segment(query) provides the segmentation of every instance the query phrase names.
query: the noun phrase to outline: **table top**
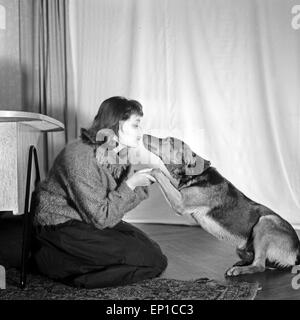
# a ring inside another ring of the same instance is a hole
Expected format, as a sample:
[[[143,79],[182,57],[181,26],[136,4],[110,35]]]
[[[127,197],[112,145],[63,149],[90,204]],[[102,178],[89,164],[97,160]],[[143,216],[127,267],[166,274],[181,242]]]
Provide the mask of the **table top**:
[[[46,132],[64,131],[65,127],[63,123],[51,117],[41,114],[28,112],[18,111],[0,110],[0,122],[20,122],[35,128],[41,131]]]

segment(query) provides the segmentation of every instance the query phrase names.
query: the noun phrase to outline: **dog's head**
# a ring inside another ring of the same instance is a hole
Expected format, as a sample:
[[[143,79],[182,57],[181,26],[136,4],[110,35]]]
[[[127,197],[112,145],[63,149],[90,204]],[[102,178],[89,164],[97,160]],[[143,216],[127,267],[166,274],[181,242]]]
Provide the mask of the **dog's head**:
[[[182,187],[182,185],[191,180],[197,176],[201,175],[206,169],[210,167],[210,161],[206,160],[194,153],[191,149],[186,143],[179,139],[173,137],[161,138],[156,137],[151,135],[143,134],[143,142],[146,149],[153,153],[160,158],[168,170],[170,174],[177,182],[179,187]]]

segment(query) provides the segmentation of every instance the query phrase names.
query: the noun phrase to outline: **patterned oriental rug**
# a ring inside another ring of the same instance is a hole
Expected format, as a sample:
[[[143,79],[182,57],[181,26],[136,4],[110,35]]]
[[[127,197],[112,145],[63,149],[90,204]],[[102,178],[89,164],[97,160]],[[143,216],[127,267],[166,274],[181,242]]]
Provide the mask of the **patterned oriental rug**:
[[[117,287],[111,287],[96,289],[82,289],[70,287],[36,274],[28,274],[27,279],[27,286],[23,291],[19,287],[20,272],[16,269],[8,269],[6,272],[6,290],[0,290],[0,300],[253,300],[259,289],[257,283],[237,282],[225,284],[205,278],[185,281],[186,280],[176,280],[172,279],[156,278],[129,285]]]

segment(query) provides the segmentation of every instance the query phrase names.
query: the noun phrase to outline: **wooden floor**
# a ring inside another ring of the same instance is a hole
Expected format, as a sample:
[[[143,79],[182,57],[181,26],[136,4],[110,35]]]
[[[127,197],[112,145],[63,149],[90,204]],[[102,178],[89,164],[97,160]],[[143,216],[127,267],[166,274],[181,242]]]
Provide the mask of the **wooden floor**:
[[[163,252],[168,258],[168,267],[160,277],[187,280],[205,277],[223,282],[234,281],[258,282],[261,288],[256,297],[257,300],[300,300],[300,290],[293,289],[292,284],[292,279],[295,275],[288,271],[267,270],[263,273],[251,275],[245,275],[229,279],[225,279],[224,274],[226,270],[239,260],[235,253],[235,247],[225,242],[218,240],[199,227],[195,226],[172,225],[156,224],[133,224],[137,227],[142,230],[160,245]],[[297,235],[300,236],[300,231]]]
[[[225,279],[224,274],[226,270],[239,260],[235,253],[235,247],[223,241],[218,240],[199,227],[195,226],[160,224],[150,224],[133,224],[138,228],[144,231],[151,238],[157,242],[168,259],[168,267],[160,277],[188,280],[204,277],[217,280],[221,282],[236,281],[258,282],[261,288],[256,297],[257,300],[284,300],[289,299],[296,300],[300,300],[300,290],[294,290],[291,283],[294,276],[296,276],[289,271],[268,270],[263,273],[245,276],[235,277],[231,279]],[[21,254],[22,221],[19,221],[3,220],[4,214],[0,217],[0,252],[12,263],[18,265]]]

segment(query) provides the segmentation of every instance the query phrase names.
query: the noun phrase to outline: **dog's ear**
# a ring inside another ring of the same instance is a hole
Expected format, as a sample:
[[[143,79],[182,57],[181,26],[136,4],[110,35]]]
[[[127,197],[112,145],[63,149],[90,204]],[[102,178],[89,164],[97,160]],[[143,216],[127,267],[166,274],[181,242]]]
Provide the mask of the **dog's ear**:
[[[192,151],[190,147],[185,143],[183,143],[183,159],[185,167],[185,175],[189,175],[193,176],[196,175],[200,175],[207,167],[207,163],[204,162],[208,160],[206,160],[202,158]]]
[[[188,145],[184,143],[183,146],[183,159],[185,166],[194,167],[196,166],[196,162],[195,153],[194,154]]]
[[[186,166],[185,169],[185,174],[181,175],[179,181],[178,186],[178,190],[180,190],[189,186],[197,183],[203,179],[202,173],[207,169],[210,167],[211,162],[202,158],[197,155],[195,155],[196,159],[196,164],[194,167],[190,167]]]
[[[196,165],[186,165],[185,170],[185,174],[193,176],[194,175],[199,175],[203,173],[210,165],[211,164],[210,161],[206,160],[201,157],[197,155],[194,156],[195,164]]]

